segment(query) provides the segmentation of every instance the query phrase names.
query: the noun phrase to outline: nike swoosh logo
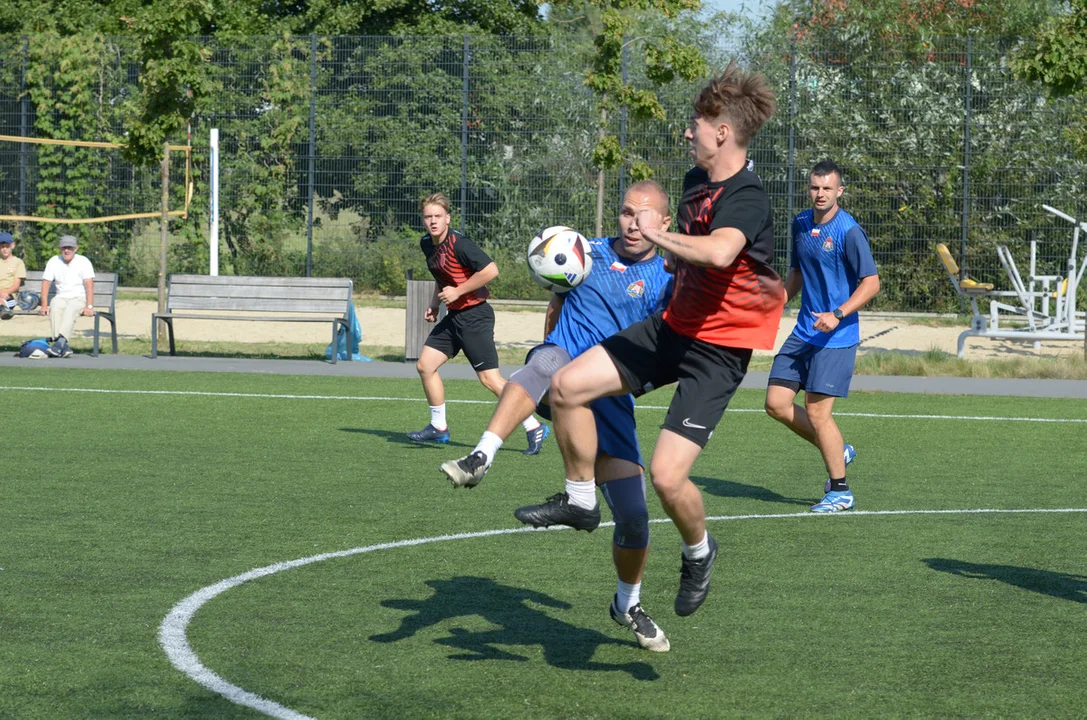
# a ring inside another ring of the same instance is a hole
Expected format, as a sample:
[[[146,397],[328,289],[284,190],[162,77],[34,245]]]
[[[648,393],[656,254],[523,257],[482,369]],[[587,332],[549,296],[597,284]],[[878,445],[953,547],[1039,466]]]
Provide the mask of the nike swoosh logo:
[[[473,368],[477,368],[486,362],[487,361],[480,361],[482,362],[473,365]]]
[[[691,422],[689,418],[684,418],[681,424],[685,427],[696,429],[706,429],[706,427],[701,425],[696,424]]]

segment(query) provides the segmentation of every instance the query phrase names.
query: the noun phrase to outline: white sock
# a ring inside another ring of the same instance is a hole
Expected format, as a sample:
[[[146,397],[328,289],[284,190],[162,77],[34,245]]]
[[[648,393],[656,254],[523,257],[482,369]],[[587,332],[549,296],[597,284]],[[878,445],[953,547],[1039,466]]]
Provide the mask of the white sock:
[[[627,612],[640,602],[640,593],[641,583],[630,584],[623,581],[619,580],[617,584],[617,596],[616,605],[620,612]]]
[[[709,556],[708,537],[708,533],[703,536],[701,541],[692,546],[688,546],[685,542],[682,545],[682,552],[685,557],[692,560],[697,560]]]
[[[598,504],[596,492],[595,480],[587,482],[583,481],[574,481],[566,479],[566,492],[570,500],[571,504],[590,510],[596,508]]]
[[[503,446],[503,439],[499,436],[489,431],[485,431],[476,447],[474,448],[473,452],[481,452],[486,458],[486,464],[489,468],[494,461],[497,451]]]
[[[541,423],[536,419],[534,415],[530,415],[527,419],[522,422],[522,426],[526,432],[531,432],[535,430],[540,427]]]
[[[14,309],[17,303],[14,297],[9,297],[5,302],[9,309]]]
[[[446,412],[446,406],[445,403],[437,406],[429,406],[431,418],[430,423],[435,429],[442,430],[447,429]]]

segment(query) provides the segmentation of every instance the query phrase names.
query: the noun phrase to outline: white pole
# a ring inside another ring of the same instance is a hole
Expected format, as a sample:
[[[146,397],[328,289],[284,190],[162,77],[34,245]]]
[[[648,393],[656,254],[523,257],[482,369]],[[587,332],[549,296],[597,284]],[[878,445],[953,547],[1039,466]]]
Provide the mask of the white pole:
[[[210,236],[209,240],[210,248],[210,276],[217,276],[219,272],[219,131],[216,127],[210,130]]]

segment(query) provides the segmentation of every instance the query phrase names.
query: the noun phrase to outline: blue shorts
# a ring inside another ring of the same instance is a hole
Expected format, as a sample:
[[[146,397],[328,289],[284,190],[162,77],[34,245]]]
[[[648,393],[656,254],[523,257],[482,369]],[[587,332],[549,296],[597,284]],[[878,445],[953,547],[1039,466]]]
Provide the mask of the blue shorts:
[[[629,395],[603,397],[591,402],[590,407],[595,417],[598,439],[598,453],[605,453],[612,457],[629,461],[644,468],[644,464],[640,451],[633,411],[634,407],[633,396]]]
[[[812,345],[791,334],[776,356],[769,374],[769,384],[802,389],[808,392],[837,397],[847,397],[856,359],[857,345],[844,348],[829,348]]]

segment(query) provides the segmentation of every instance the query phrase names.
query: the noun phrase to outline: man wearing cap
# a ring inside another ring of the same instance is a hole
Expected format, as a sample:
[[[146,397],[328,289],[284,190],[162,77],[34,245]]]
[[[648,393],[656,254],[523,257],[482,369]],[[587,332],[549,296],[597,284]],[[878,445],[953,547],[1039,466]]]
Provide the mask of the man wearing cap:
[[[50,259],[47,264],[43,276],[39,314],[50,316],[53,344],[45,353],[51,357],[68,357],[73,354],[67,341],[73,330],[76,318],[80,315],[93,316],[93,284],[94,272],[91,262],[84,256],[77,254],[78,242],[74,236],[65,235],[60,238],[58,245],[60,254]],[[56,283],[56,295],[50,300],[49,295],[52,284]]]
[[[22,259],[14,256],[14,238],[9,232],[0,232],[0,304],[0,319],[7,320],[13,318],[13,310],[16,306],[19,289],[26,276],[26,269]]]

